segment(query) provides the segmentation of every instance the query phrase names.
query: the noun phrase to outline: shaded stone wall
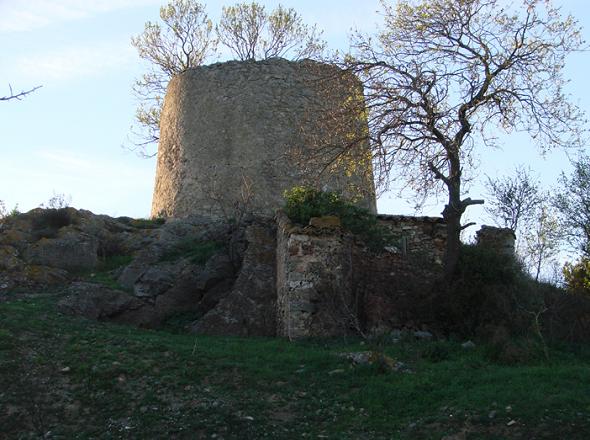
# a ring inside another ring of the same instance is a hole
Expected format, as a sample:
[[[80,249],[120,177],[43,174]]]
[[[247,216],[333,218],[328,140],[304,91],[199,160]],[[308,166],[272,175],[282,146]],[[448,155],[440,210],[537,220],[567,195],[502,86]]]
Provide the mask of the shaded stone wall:
[[[442,273],[442,255],[446,241],[445,225],[436,218],[416,218],[400,216],[380,216],[380,221],[387,225],[396,234],[405,237],[404,244],[376,253],[371,251],[337,226],[330,226],[332,222],[310,221],[310,225],[303,227],[293,225],[283,213],[279,211],[277,238],[277,309],[278,335],[294,338],[314,336],[335,336],[353,332],[382,333],[398,328],[426,329],[433,322],[429,300],[432,287]]]
[[[283,204],[283,191],[294,186],[309,183],[321,189],[340,192],[347,196],[360,196],[359,204],[375,212],[376,208],[371,164],[367,142],[355,148],[357,165],[353,170],[345,163],[335,163],[332,174],[314,180],[324,163],[315,163],[312,159],[315,155],[311,145],[315,140],[329,138],[331,142],[343,144],[366,130],[366,120],[344,122],[335,115],[332,121],[340,130],[326,130],[326,126],[316,122],[335,109],[352,96],[362,99],[362,89],[354,77],[343,77],[341,71],[335,67],[310,61],[292,62],[281,59],[220,63],[188,70],[170,81],[163,106],[155,188],[152,205],[152,217],[184,217],[197,214],[212,217],[232,217],[236,206],[248,199],[248,210],[256,214],[270,216]]]
[[[397,239],[396,244],[389,249],[393,253],[398,253],[404,255],[412,255],[437,264],[441,265],[444,257],[447,235],[446,226],[443,219],[439,217],[417,217],[398,215],[378,215],[378,219],[381,225],[385,226],[392,232]]]
[[[504,255],[514,255],[515,251],[515,242],[516,238],[515,233],[512,229],[495,227],[491,226],[483,225],[480,230],[476,234],[476,242],[478,246],[480,246],[492,249]]]
[[[278,213],[277,249],[277,334],[292,339],[311,336],[333,336],[345,334],[355,326],[357,317],[356,306],[353,301],[352,274],[352,256],[353,238],[338,227],[325,228],[310,226],[304,228],[293,225],[283,212]]]

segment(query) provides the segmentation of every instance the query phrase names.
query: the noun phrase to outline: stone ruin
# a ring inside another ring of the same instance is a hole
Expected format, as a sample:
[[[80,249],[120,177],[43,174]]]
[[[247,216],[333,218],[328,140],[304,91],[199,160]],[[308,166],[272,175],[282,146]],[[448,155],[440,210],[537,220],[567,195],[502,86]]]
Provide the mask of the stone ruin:
[[[338,219],[312,219],[309,225],[294,225],[281,210],[283,190],[309,181],[309,172],[317,172],[311,182],[321,188],[355,196],[359,204],[375,212],[375,197],[370,162],[354,169],[338,162],[327,175],[317,174],[319,164],[291,159],[291,146],[299,147],[299,153],[313,157],[313,148],[307,142],[323,132],[312,122],[331,105],[320,84],[336,72],[330,67],[308,61],[269,60],[261,62],[230,62],[190,70],[172,79],[165,101],[152,214],[166,221],[148,227],[130,218],[115,219],[69,208],[54,213],[38,209],[0,222],[0,301],[4,291],[69,283],[68,294],[59,304],[62,312],[147,327],[158,327],[177,314],[192,315],[190,330],[198,334],[300,337],[387,333],[397,329],[428,330],[436,327],[429,296],[441,274],[447,234],[443,218],[377,215],[379,223],[391,230],[396,242],[380,252],[370,251],[364,243],[341,227]],[[513,253],[514,233],[485,226],[478,236],[478,243]],[[132,260],[109,272],[113,286],[78,278],[78,273],[94,273],[108,256],[126,256]],[[236,228],[228,216],[244,199],[244,182],[251,186],[253,198],[247,206],[251,214]],[[178,251],[200,243],[222,244],[202,263]],[[359,85],[352,80],[353,88],[340,89],[334,84],[334,100],[345,99]],[[361,131],[366,129],[366,121],[358,120],[349,127]],[[357,153],[366,158],[369,146],[361,144]],[[55,224],[55,214],[66,223]]]
[[[362,95],[362,88],[352,74],[345,75],[335,67],[311,61],[291,62],[281,58],[261,61],[229,62],[194,68],[176,76],[170,82],[163,106],[155,188],[152,206],[152,217],[186,217],[192,215],[204,215],[212,218],[231,217],[237,205],[246,205],[249,212],[272,217],[276,209],[283,204],[283,191],[304,183],[355,198],[361,206],[376,212],[375,194],[369,148],[366,141],[359,144],[352,152],[355,157],[355,168],[347,167],[346,161],[331,164],[330,172],[320,173],[327,163],[315,160],[314,140],[330,127],[316,123],[342,102]],[[336,115],[332,135],[334,144],[342,144],[366,131],[368,123],[359,116],[352,121]]]
[[[332,166],[329,173],[320,173],[327,165],[314,160],[317,152],[314,146],[319,137],[330,137],[330,143],[343,144],[362,135],[368,128],[365,116],[347,120],[345,114],[332,111],[348,100],[362,98],[362,85],[351,74],[345,74],[335,67],[307,60],[300,62],[273,59],[264,61],[220,63],[188,70],[172,79],[164,101],[152,217],[180,218],[195,216],[228,220],[239,206],[255,215],[272,218],[283,203],[283,191],[305,183],[355,198],[360,205],[376,213],[375,194],[369,148],[366,141],[357,145],[355,163],[361,165],[352,168],[344,161]],[[261,296],[274,299],[276,334],[293,338],[318,335],[338,335],[352,330],[374,332],[405,326],[418,327],[428,320],[416,307],[441,273],[446,241],[446,229],[442,218],[379,215],[379,221],[398,237],[397,245],[376,256],[339,227],[295,226],[280,211],[276,218],[276,234],[272,246],[272,256],[266,254],[266,273],[273,278],[271,291]],[[253,310],[260,307],[247,307],[241,295],[223,303],[224,313],[213,313],[216,330],[233,328],[238,334],[232,317],[233,301]],[[481,243],[493,241],[495,229],[482,232]],[[204,329],[212,316],[205,316],[196,328]],[[331,118],[335,129],[317,122]],[[250,299],[260,297],[253,288]],[[509,251],[507,243],[501,250]]]
[[[513,230],[509,228],[502,228],[485,225],[484,224],[476,234],[476,243],[477,245],[491,249],[504,255],[508,255],[510,256],[515,254],[515,246],[516,236]]]

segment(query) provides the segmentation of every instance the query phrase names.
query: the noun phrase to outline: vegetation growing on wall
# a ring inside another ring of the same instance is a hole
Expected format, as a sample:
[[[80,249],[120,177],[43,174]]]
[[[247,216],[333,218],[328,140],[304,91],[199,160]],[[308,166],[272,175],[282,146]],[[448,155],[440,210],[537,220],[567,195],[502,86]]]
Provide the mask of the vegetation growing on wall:
[[[394,236],[389,230],[378,223],[376,216],[365,209],[356,206],[353,202],[345,200],[340,194],[332,192],[326,192],[307,187],[299,186],[284,192],[285,201],[284,211],[292,221],[306,226],[312,217],[319,217],[331,215],[339,217],[344,228],[363,239],[370,248],[376,250],[381,249],[393,242]]]

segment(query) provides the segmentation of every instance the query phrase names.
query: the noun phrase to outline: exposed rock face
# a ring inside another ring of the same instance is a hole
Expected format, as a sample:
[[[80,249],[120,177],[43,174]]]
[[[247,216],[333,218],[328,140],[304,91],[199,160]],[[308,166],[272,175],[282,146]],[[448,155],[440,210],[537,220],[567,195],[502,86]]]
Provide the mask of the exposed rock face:
[[[98,262],[98,247],[99,243],[97,238],[85,233],[68,232],[57,238],[43,238],[35,243],[28,247],[24,253],[24,257],[29,263],[68,270],[87,270],[95,268]]]
[[[218,305],[197,321],[193,327],[193,332],[200,334],[233,335],[246,336],[274,336],[276,332],[276,236],[275,228],[267,224],[255,224],[248,227],[245,234],[247,245],[239,274],[230,293],[219,301]]]
[[[63,312],[96,320],[114,320],[118,317],[124,317],[123,321],[136,323],[129,319],[130,312],[142,309],[145,304],[127,292],[109,288],[100,284],[85,282],[73,282],[68,289],[68,294],[59,304],[59,308]]]
[[[354,170],[342,163],[329,175],[313,181],[326,162],[312,164],[309,160],[294,160],[295,149],[302,159],[311,159],[315,139],[329,131],[332,144],[347,144],[350,138],[366,130],[366,120],[336,121],[337,128],[330,130],[315,125],[319,117],[331,111],[352,96],[361,96],[359,85],[351,75],[346,78],[334,67],[310,61],[290,62],[279,58],[256,62],[227,62],[191,69],[173,78],[169,83],[162,114],[156,181],[152,207],[152,217],[184,217],[196,214],[217,217],[231,216],[236,203],[243,201],[245,186],[250,188],[252,198],[248,202],[248,209],[256,214],[270,216],[282,205],[284,190],[306,182],[325,190],[339,191],[346,195],[360,196],[359,203],[374,212],[376,208],[373,182],[367,144],[362,144],[353,153],[356,165]]]

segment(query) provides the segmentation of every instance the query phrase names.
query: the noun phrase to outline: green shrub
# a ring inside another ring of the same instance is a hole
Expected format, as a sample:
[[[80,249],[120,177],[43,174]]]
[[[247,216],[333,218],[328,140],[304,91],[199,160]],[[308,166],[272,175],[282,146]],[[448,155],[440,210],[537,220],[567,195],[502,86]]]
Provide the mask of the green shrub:
[[[308,224],[311,218],[332,215],[339,217],[344,228],[363,239],[370,249],[377,250],[394,242],[394,236],[389,230],[378,223],[377,217],[365,209],[361,208],[346,200],[339,194],[332,192],[325,192],[307,187],[296,187],[284,192],[285,203],[284,210],[291,221],[304,225]]]
[[[521,264],[513,257],[498,253],[491,249],[473,245],[464,245],[455,273],[448,290],[444,292],[438,304],[442,315],[442,322],[448,323],[450,332],[465,336],[471,336],[482,331],[485,327],[500,325],[510,329],[511,333],[518,334],[526,331],[530,326],[530,318],[527,311],[536,309],[535,301],[540,295],[536,294],[534,283],[525,273]]]
[[[563,273],[567,290],[572,293],[581,294],[590,296],[590,259],[583,258],[576,263],[566,263],[563,268]]]
[[[35,216],[32,220],[32,226],[33,232],[36,238],[52,238],[56,237],[58,231],[63,227],[69,226],[74,223],[74,219],[71,214],[70,210],[67,208],[47,208],[49,209],[44,209]]]
[[[158,228],[165,223],[165,218],[154,218],[152,219],[133,219],[129,222],[130,226],[134,227],[138,229],[154,229]]]

